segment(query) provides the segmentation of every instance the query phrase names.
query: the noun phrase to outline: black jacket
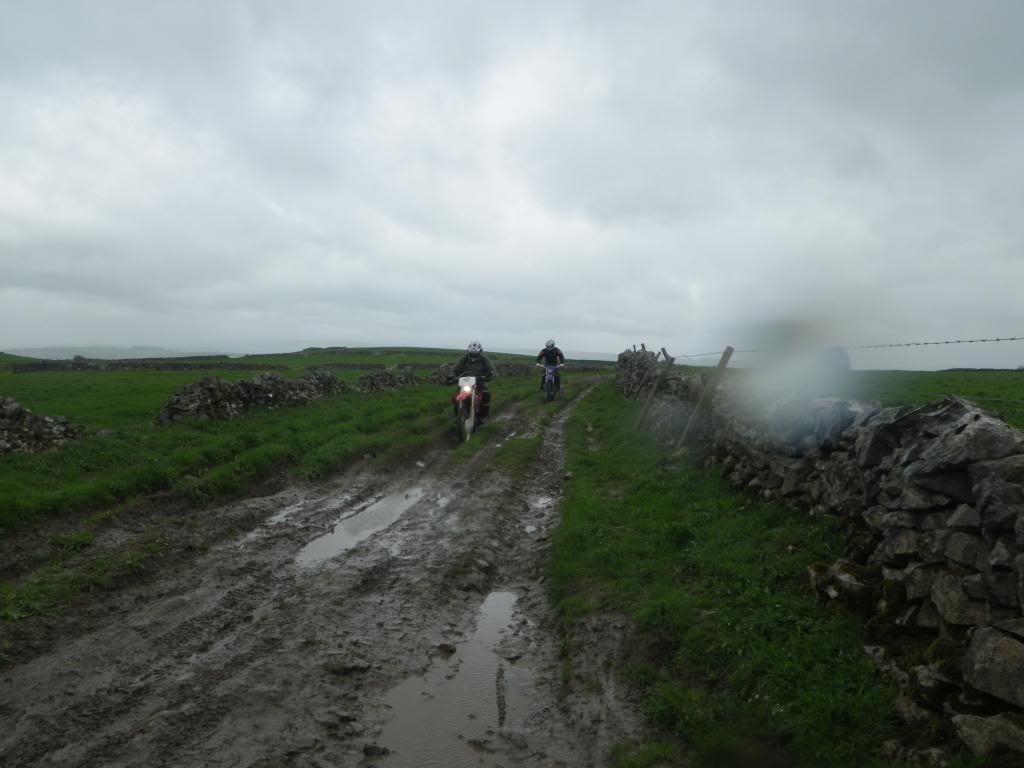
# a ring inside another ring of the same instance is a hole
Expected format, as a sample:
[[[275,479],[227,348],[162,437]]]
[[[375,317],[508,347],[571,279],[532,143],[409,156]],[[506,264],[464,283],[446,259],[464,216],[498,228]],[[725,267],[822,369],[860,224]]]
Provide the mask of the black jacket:
[[[486,379],[492,379],[497,376],[497,372],[493,363],[487,356],[482,353],[477,356],[475,360],[466,352],[455,365],[453,373],[457,377],[465,375],[471,376],[482,377]]]
[[[549,365],[556,365],[565,362],[564,354],[562,352],[557,346],[552,348],[545,348],[538,354],[537,359],[538,364],[543,359]]]

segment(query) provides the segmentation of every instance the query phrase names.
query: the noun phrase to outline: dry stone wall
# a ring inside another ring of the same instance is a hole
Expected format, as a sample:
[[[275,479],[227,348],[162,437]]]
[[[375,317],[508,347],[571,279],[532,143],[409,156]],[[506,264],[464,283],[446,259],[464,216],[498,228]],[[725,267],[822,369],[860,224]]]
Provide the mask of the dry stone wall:
[[[60,372],[144,371],[172,371],[207,370],[259,371],[288,370],[288,366],[279,364],[262,364],[235,362],[186,362],[170,360],[90,360],[78,359],[66,361],[41,361],[30,363],[14,363],[11,367],[13,373]]]
[[[232,419],[252,408],[302,405],[347,388],[329,371],[312,371],[299,379],[285,379],[273,374],[261,374],[249,379],[231,382],[217,377],[209,377],[188,385],[173,396],[160,412],[157,419],[159,423],[166,424],[188,419]]]
[[[307,370],[313,371],[316,370],[383,370],[387,367],[383,364],[377,363],[370,364],[356,363],[327,363],[307,367]]]
[[[849,540],[842,559],[810,568],[810,583],[825,602],[844,603],[868,617],[873,634],[884,639],[874,655],[890,656],[883,667],[902,687],[901,712],[918,725],[933,720],[949,725],[977,755],[1002,750],[1024,750],[1024,435],[972,403],[954,396],[918,407],[881,407],[878,403],[827,398],[765,401],[742,392],[736,382],[720,386],[703,429],[709,464],[717,466],[732,483],[769,500],[773,499],[844,521]],[[660,398],[663,403],[696,401],[703,386],[697,376],[670,380]],[[630,351],[620,357],[619,384],[626,392],[650,364]]]
[[[58,448],[68,441],[82,435],[83,431],[68,422],[67,418],[42,416],[33,413],[22,406],[12,398],[0,397],[0,455],[8,453],[33,453]]]
[[[643,349],[639,351],[627,350],[618,355],[615,376],[615,384],[625,395],[634,396],[645,382],[653,383],[657,366],[657,357],[656,353]]]
[[[409,370],[401,370],[394,372],[386,371],[376,371],[358,378],[357,387],[363,393],[375,393],[393,391],[400,388],[418,385],[422,381]]]

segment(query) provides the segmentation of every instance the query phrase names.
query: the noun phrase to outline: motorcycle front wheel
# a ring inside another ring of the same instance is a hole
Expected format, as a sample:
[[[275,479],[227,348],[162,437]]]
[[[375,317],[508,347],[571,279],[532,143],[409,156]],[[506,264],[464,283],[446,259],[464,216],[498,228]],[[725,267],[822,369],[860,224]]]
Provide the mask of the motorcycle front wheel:
[[[465,400],[460,403],[456,419],[460,441],[464,442],[468,441],[473,430],[474,422],[472,410],[468,400]]]
[[[545,393],[547,402],[553,401],[555,397],[556,389],[554,381],[549,380],[545,382]]]

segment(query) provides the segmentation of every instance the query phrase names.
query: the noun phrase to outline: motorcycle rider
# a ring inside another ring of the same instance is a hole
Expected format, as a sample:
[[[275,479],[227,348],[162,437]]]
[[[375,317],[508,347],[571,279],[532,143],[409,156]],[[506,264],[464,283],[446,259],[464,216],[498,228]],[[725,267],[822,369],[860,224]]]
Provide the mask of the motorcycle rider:
[[[453,373],[455,378],[462,376],[475,376],[477,381],[477,389],[481,396],[481,402],[477,417],[477,423],[482,425],[484,420],[489,414],[490,394],[486,387],[485,382],[496,378],[497,372],[494,363],[484,354],[481,342],[474,341],[467,346],[467,351],[454,366]]]
[[[541,350],[536,359],[538,363],[544,362],[547,365],[557,365],[565,363],[564,353],[556,346],[554,339],[548,339],[545,344],[545,348]],[[556,389],[560,389],[560,374],[557,368],[554,374]],[[541,375],[540,389],[544,390],[544,382],[545,374]]]

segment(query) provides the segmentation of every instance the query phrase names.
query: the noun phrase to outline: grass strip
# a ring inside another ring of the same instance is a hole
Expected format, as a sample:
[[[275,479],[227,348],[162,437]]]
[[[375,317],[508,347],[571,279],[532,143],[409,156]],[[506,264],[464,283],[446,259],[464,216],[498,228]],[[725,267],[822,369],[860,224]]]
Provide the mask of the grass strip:
[[[775,504],[758,502],[736,491],[713,472],[688,463],[667,463],[665,452],[648,437],[630,429],[639,404],[623,400],[610,385],[602,385],[581,402],[568,427],[566,463],[573,475],[562,503],[562,523],[553,540],[548,572],[551,590],[570,634],[573,621],[593,612],[630,614],[644,650],[624,662],[624,672],[644,689],[644,711],[668,740],[615,751],[614,760],[619,768],[683,763],[695,757],[697,766],[761,765],[832,766],[887,766],[873,755],[896,727],[892,715],[893,692],[881,683],[862,651],[862,627],[855,618],[821,609],[807,588],[806,567],[813,562],[837,558],[842,542],[826,523]],[[674,737],[686,750],[668,747]]]

